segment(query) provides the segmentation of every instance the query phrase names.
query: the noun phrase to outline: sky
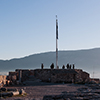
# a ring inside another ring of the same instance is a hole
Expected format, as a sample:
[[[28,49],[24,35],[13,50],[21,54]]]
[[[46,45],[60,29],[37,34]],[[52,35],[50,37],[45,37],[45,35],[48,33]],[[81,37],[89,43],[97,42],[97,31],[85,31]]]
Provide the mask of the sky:
[[[56,50],[56,14],[58,17],[58,42],[58,46],[59,50],[74,50],[87,49],[100,47],[100,0],[0,0],[0,58],[1,60],[5,60],[14,58],[18,58],[26,56],[33,54],[45,52],[54,51]]]

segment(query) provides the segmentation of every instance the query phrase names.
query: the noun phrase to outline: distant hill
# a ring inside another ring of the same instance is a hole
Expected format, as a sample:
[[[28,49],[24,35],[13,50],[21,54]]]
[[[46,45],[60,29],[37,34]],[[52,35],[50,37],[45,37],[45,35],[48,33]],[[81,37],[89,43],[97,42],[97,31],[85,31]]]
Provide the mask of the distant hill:
[[[98,74],[100,70],[100,48],[93,48],[95,49],[81,50],[65,51],[59,51],[59,66],[61,69],[63,65],[67,65],[67,63],[71,64],[75,64],[76,68],[82,69],[92,74],[93,73],[93,69],[96,74],[96,75],[100,75]],[[16,59],[6,60],[0,60],[0,72],[7,71],[7,72],[12,71],[16,69],[32,69],[41,68],[41,63],[45,64],[44,65],[44,68],[50,68],[51,63],[54,63],[56,66],[56,53],[54,52],[47,52],[45,53],[35,54],[28,56],[27,56],[23,58]]]

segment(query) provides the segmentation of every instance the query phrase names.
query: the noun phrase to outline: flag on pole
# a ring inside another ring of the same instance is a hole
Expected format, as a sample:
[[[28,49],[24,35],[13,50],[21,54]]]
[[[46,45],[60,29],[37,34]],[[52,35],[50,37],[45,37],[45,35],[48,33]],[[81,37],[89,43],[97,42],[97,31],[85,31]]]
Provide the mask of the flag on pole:
[[[58,20],[56,18],[56,39],[58,39]]]

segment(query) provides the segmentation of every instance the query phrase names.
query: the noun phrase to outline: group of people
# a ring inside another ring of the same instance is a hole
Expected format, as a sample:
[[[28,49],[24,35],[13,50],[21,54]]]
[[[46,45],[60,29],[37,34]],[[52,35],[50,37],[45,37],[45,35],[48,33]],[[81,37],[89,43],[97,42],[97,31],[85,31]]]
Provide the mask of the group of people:
[[[74,64],[72,65],[68,64],[66,65],[67,69],[75,69],[75,65]],[[54,69],[54,63],[52,63],[50,67],[52,69]],[[41,69],[45,68],[44,67],[43,62],[41,65]],[[64,66],[63,64],[62,69],[65,69],[65,65]]]
[[[66,64],[67,69],[75,69],[75,65],[74,64],[72,65],[67,64],[67,66]],[[65,69],[65,65],[64,66],[63,64],[62,69]]]

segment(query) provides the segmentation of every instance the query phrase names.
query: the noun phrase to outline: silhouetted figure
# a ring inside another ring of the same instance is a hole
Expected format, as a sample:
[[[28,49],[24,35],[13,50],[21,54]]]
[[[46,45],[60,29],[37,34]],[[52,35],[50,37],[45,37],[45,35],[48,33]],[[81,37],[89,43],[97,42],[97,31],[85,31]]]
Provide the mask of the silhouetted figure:
[[[63,64],[62,69],[65,69],[65,65],[64,66]]]
[[[73,69],[75,69],[75,65],[73,63]]]
[[[70,64],[69,69],[71,69],[71,65]]]
[[[67,69],[69,69],[69,64],[66,65]]]
[[[44,67],[43,62],[41,65],[41,69],[45,68]]]
[[[54,63],[52,63],[50,67],[52,69],[54,69]]]

